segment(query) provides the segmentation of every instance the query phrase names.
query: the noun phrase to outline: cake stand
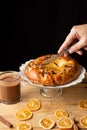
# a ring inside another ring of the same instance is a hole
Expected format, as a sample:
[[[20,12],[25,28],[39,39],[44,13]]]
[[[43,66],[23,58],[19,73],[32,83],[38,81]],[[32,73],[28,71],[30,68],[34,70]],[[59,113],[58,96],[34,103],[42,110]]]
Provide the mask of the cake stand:
[[[81,73],[76,80],[73,81],[67,84],[58,86],[52,86],[54,87],[50,86],[44,86],[39,84],[35,84],[30,81],[26,76],[24,72],[26,65],[32,60],[28,61],[27,61],[19,67],[20,70],[20,74],[25,82],[29,83],[28,84],[38,88],[40,88],[40,94],[45,97],[49,97],[50,98],[56,96],[61,96],[62,94],[62,89],[68,87],[70,87],[77,84],[82,82],[82,81],[85,77],[86,70],[82,65],[81,69],[82,67],[81,72]]]

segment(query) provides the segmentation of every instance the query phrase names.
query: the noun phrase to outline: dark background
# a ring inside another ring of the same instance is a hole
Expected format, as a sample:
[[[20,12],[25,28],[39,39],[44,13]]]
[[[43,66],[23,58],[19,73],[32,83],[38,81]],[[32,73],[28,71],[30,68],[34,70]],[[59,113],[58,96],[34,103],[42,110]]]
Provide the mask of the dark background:
[[[28,60],[36,58],[42,55],[52,53],[56,53],[58,49],[62,43],[65,39],[65,38],[68,34],[72,26],[79,24],[82,24],[87,23],[87,6],[85,1],[73,0],[55,0],[51,2],[50,0],[34,0],[30,1],[20,1],[22,2],[14,1],[0,2],[0,53],[0,71],[7,70],[19,70],[19,66],[23,63],[24,63]],[[86,58],[87,56],[87,52],[84,52],[83,56],[79,56],[79,55],[74,53],[72,56],[78,60],[83,66],[87,67],[87,62]]]

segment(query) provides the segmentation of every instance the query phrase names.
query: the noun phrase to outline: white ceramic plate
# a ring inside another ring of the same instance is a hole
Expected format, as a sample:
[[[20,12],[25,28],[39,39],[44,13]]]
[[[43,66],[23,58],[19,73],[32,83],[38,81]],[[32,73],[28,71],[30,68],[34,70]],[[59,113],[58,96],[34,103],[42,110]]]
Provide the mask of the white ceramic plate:
[[[82,82],[82,81],[85,77],[86,69],[82,66],[81,74],[79,75],[77,79],[69,83],[64,85],[54,86],[55,87],[49,86],[44,86],[39,84],[35,84],[30,81],[26,76],[24,72],[26,65],[31,61],[33,60],[28,60],[30,61],[27,61],[19,67],[20,73],[22,77],[25,81],[31,85],[36,87],[49,88],[63,88],[70,87],[77,84]]]

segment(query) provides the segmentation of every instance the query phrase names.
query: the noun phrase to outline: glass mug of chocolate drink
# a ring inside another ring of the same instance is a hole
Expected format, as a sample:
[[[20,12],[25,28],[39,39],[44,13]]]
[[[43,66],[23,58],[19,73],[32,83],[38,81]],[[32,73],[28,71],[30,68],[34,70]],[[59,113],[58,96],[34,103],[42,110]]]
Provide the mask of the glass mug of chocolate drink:
[[[19,73],[15,71],[5,71],[1,73],[0,76],[0,100],[2,103],[9,104],[13,104],[19,102],[21,99],[21,89],[20,85],[21,77]]]

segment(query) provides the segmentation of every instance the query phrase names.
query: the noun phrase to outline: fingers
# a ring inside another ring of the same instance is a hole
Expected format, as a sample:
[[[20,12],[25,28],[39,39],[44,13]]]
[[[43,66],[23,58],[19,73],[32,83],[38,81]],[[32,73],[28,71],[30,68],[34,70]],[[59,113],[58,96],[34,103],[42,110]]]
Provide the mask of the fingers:
[[[70,46],[70,43],[71,45],[76,38],[77,40],[77,35],[73,29],[72,29],[70,33],[69,33],[61,47],[59,48],[58,53],[60,53],[65,50]]]
[[[84,53],[80,50],[76,52],[77,54],[82,55]]]
[[[79,54],[80,55],[84,54],[83,53],[81,49],[84,48],[82,49],[87,50],[87,25],[79,25],[81,26],[77,25],[79,26],[73,26],[70,32],[66,38],[64,42],[59,49],[58,52],[59,53],[63,52],[65,50],[70,47],[69,52],[70,53],[74,53],[75,52]],[[77,40],[79,41],[74,41]]]
[[[84,47],[84,50],[87,50],[87,47]]]
[[[69,51],[69,53],[74,53],[75,52],[81,55],[83,54],[81,50],[83,48],[85,50],[87,50],[87,46],[85,46],[85,42],[84,38],[81,38],[76,44],[72,45]]]

